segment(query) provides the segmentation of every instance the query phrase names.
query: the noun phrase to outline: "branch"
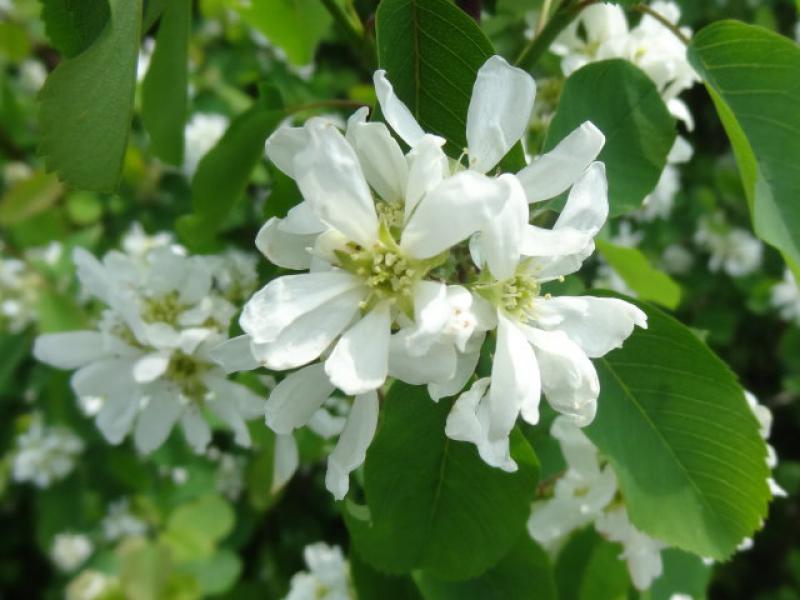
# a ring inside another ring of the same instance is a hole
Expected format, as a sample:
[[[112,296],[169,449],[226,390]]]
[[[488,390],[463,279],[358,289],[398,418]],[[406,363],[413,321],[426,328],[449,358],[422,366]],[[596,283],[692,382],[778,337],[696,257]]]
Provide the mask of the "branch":
[[[671,22],[662,15],[645,4],[638,4],[631,7],[632,10],[648,15],[655,19],[675,35],[684,45],[688,46],[690,42],[689,38],[685,35],[683,33],[677,25]]]
[[[516,66],[529,71],[549,48],[553,41],[578,15],[584,9],[598,0],[584,0],[580,2],[573,0],[562,0],[555,13],[541,30],[526,46],[515,61]]]

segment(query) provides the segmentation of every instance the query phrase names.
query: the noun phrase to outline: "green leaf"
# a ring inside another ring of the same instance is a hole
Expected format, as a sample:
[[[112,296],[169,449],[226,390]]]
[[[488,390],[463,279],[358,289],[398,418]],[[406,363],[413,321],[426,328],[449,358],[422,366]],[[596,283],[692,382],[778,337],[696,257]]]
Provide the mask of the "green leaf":
[[[48,170],[56,171],[62,180],[77,188],[108,192],[115,188],[121,171],[131,122],[142,11],[141,0],[110,0],[111,16],[106,28],[91,47],[76,57],[65,60],[51,74],[41,92],[40,124],[41,136],[40,153],[44,156]]]
[[[274,0],[270,2],[234,2],[232,7],[239,13],[244,21],[261,32],[271,43],[284,51],[289,62],[297,66],[303,66],[312,62],[317,46],[329,29],[332,21],[328,12],[319,0]]]
[[[451,156],[458,157],[466,146],[466,116],[477,72],[486,60],[495,53],[491,43],[472,18],[447,0],[383,0],[379,6],[376,17],[376,33],[380,68],[385,69],[397,95],[408,107],[424,130],[439,135],[447,140],[446,150]],[[502,165],[511,170],[525,166],[521,145],[516,145]]]
[[[409,575],[397,576],[392,576],[381,573],[375,570],[362,560],[357,552],[351,552],[349,559],[352,583],[357,593],[358,600],[424,600],[413,579]]]
[[[148,600],[161,597],[170,575],[170,555],[168,549],[161,545],[152,543],[142,538],[127,538],[117,551],[120,563],[120,581],[125,593],[125,597],[134,600]]]
[[[443,433],[449,407],[449,402],[434,403],[423,388],[394,382],[382,408],[383,420],[375,439],[367,453],[363,483],[370,517],[362,521],[346,511],[345,515],[357,550],[366,561],[379,570],[394,574],[408,572],[417,568],[429,570],[432,575],[450,580],[476,577],[497,562],[510,548],[524,529],[529,513],[539,469],[537,458],[521,433],[515,431],[512,437],[512,453],[520,468],[512,474],[488,466],[480,459],[474,445],[449,440]]]
[[[757,423],[732,372],[686,327],[658,309],[636,302],[648,314],[648,329],[636,329],[623,347],[596,361],[601,387],[597,418],[585,431],[614,467],[631,521],[642,531],[675,547],[703,556],[725,560],[744,538],[753,535],[765,517],[770,496],[767,485],[766,446],[759,434]]]
[[[20,62],[27,58],[31,51],[31,44],[26,29],[20,25],[10,22],[0,22],[0,59],[8,59],[13,62]]]
[[[741,174],[756,234],[766,242],[780,250],[797,271],[800,266],[800,134],[800,84],[800,47],[791,40],[762,28],[733,21],[721,21],[706,27],[695,36],[689,48],[689,59],[706,84],[733,147]]]
[[[181,566],[193,575],[206,595],[220,594],[229,590],[237,581],[242,569],[241,561],[237,555],[230,550],[224,549],[217,552],[207,559],[200,561],[192,562]]]
[[[234,525],[234,515],[233,510],[229,504],[217,495],[206,495],[191,503],[182,505],[171,514],[165,531],[162,537],[163,542],[168,545],[178,561],[206,560],[212,556],[215,544],[231,531]]]
[[[460,582],[446,582],[431,576],[425,571],[416,574],[415,578],[425,600],[555,600],[558,596],[552,571],[547,554],[524,532],[511,550],[499,563],[477,578]]]
[[[161,19],[155,48],[148,71],[142,85],[142,121],[149,135],[153,153],[169,164],[179,165],[183,162],[184,142],[184,130],[188,106],[188,45],[190,29],[192,4],[191,0],[173,0],[167,6]]]
[[[663,574],[654,581],[650,589],[641,594],[641,600],[671,600],[675,594],[682,594],[690,596],[694,600],[705,600],[712,573],[712,567],[705,564],[700,557],[671,548],[662,551]]]
[[[550,150],[573,130],[588,119],[606,135],[606,143],[598,159],[605,163],[609,185],[610,215],[620,215],[640,207],[644,199],[656,186],[676,136],[675,123],[661,98],[655,85],[646,74],[629,62],[621,59],[615,59],[589,64],[573,73],[566,82],[556,113],[548,129],[544,150]]]
[[[623,550],[620,545],[611,543],[602,538],[590,527],[575,533],[569,540],[559,554],[555,569],[555,573],[560,600],[625,600],[628,596],[630,582],[625,563],[619,557]]]
[[[643,300],[655,302],[669,309],[674,309],[678,306],[681,296],[681,288],[668,274],[653,267],[643,253],[639,249],[614,245],[606,241],[597,239],[596,243],[597,249],[604,259],[620,276],[631,290],[635,292],[637,296]]]
[[[63,191],[63,187],[55,176],[37,170],[29,178],[19,181],[7,190],[0,200],[0,224],[8,226],[22,222],[52,207],[58,199]]]
[[[97,38],[109,20],[110,13],[108,0],[41,0],[43,6],[41,15],[47,35],[54,47],[67,57],[75,56],[88,48]]]
[[[266,139],[286,116],[284,110],[278,110],[264,99],[237,117],[217,144],[201,160],[191,185],[194,213],[180,218],[176,226],[187,244],[194,245],[209,240],[220,227],[234,205],[243,194],[254,168],[262,158]]]

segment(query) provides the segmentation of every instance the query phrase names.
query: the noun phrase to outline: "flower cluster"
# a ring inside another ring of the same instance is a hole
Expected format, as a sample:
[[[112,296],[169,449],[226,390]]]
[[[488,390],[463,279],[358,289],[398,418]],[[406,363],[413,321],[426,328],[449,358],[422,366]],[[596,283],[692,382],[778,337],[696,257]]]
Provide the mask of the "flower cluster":
[[[366,108],[353,114],[344,133],[326,119],[312,118],[302,127],[283,127],[267,140],[267,154],[276,166],[296,181],[304,199],[283,219],[271,218],[260,231],[255,244],[270,261],[284,268],[309,272],[277,277],[246,302],[239,324],[246,333],[215,350],[215,357],[229,372],[261,366],[280,371],[301,368],[280,381],[267,402],[267,424],[280,435],[305,425],[336,389],[356,397],[328,465],[327,486],[338,499],[347,494],[349,473],[361,464],[378,422],[378,392],[390,376],[412,384],[427,385],[433,400],[457,394],[473,376],[488,333],[496,341],[491,371],[456,400],[445,429],[450,438],[474,443],[487,463],[511,471],[517,468],[509,453],[509,436],[518,416],[536,424],[542,392],[553,407],[585,426],[595,414],[600,385],[591,360],[621,345],[636,325],[647,326],[643,311],[617,298],[551,297],[547,284],[577,271],[594,249],[593,239],[609,215],[604,165],[595,161],[605,137],[588,121],[517,173],[496,174],[498,163],[524,135],[532,110],[536,86],[531,77],[495,55],[480,68],[467,114],[465,160],[450,160],[443,150],[444,140],[424,131],[395,93],[383,70],[375,73],[374,84],[385,119],[410,150],[405,153],[384,123],[368,121]],[[550,228],[530,224],[530,205],[559,195],[568,191],[566,206]]]
[[[32,269],[26,261],[15,258],[0,255],[0,331],[7,331],[13,333],[17,333],[23,330],[36,319],[36,311],[41,289],[43,284],[42,279],[36,271]],[[0,253],[3,249],[0,244]]]
[[[701,218],[694,236],[694,241],[697,246],[709,253],[708,269],[713,272],[723,271],[732,277],[741,277],[753,274],[762,264],[763,244],[746,230],[730,226],[720,212],[709,217]]]
[[[251,438],[244,421],[263,414],[264,401],[247,387],[227,380],[223,371],[210,358],[210,350],[227,339],[230,322],[237,309],[233,302],[251,291],[255,276],[254,267],[242,268],[243,258],[238,254],[213,257],[188,256],[182,248],[139,237],[129,243],[132,253],[110,252],[100,261],[83,249],[76,249],[73,258],[83,290],[106,306],[94,329],[42,335],[37,339],[33,354],[41,361],[61,369],[78,369],[70,380],[73,389],[96,414],[96,424],[110,443],[120,443],[131,430],[138,450],[150,453],[162,444],[178,421],[186,438],[199,453],[210,442],[211,430],[202,412],[208,410],[234,431],[237,444],[248,446]]]
[[[792,271],[787,268],[784,272],[783,280],[773,286],[771,292],[771,304],[778,310],[781,317],[786,320],[800,325],[800,288],[797,283]]]
[[[25,432],[16,438],[16,447],[13,453],[13,462],[12,475],[15,482],[30,482],[40,488],[47,488],[52,484],[67,477],[75,468],[77,459],[84,449],[84,442],[70,430],[62,426],[47,427],[39,414],[34,414]]]
[[[329,546],[323,542],[308,545],[304,550],[303,556],[308,570],[297,573],[291,579],[289,592],[284,600],[350,600],[355,597],[350,580],[349,565],[338,546]]]

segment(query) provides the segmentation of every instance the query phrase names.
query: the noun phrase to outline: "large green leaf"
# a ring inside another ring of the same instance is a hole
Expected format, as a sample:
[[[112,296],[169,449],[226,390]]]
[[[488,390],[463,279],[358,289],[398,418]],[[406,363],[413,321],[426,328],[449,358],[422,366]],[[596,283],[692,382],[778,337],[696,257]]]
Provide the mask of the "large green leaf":
[[[619,557],[623,550],[622,546],[607,541],[600,537],[593,528],[589,527],[574,534],[559,553],[555,568],[555,573],[560,600],[623,600],[628,597],[630,581],[625,564]]]
[[[257,163],[263,158],[265,140],[285,117],[287,113],[276,108],[270,101],[262,99],[235,119],[218,143],[203,157],[193,178],[191,187],[194,212],[179,219],[177,224],[179,232],[187,244],[200,244],[210,239],[221,226],[234,205],[243,194]]]
[[[353,516],[352,509],[346,516],[357,550],[366,561],[380,570],[392,573],[403,573],[419,568],[428,570],[432,575],[450,580],[476,577],[501,559],[524,530],[538,474],[538,462],[531,448],[517,430],[512,437],[512,453],[520,468],[513,475],[488,466],[480,459],[474,446],[445,438],[444,430],[450,403],[432,401],[423,387],[415,387],[396,382],[387,396],[382,409],[383,419],[376,437],[367,454],[364,478],[368,515]]]
[[[606,138],[606,143],[598,159],[605,163],[608,178],[610,211],[612,215],[619,215],[640,207],[645,197],[655,188],[676,135],[674,119],[670,115],[654,83],[639,69],[626,60],[614,59],[590,64],[573,73],[566,82],[556,113],[548,129],[544,150],[549,150],[582,123],[589,120],[603,132]]]
[[[768,243],[779,249],[796,269],[800,266],[800,109],[800,47],[792,41],[765,29],[733,21],[721,21],[706,27],[695,36],[689,48],[689,59],[704,80],[733,146],[745,188],[756,234]]]
[[[121,171],[131,122],[142,11],[141,0],[110,0],[111,17],[106,27],[92,46],[76,57],[65,60],[53,71],[42,89],[40,115],[41,141],[40,152],[45,158],[48,169],[56,171],[62,180],[78,188],[100,191],[114,190]]]
[[[148,71],[142,85],[142,121],[149,135],[152,151],[164,161],[174,165],[179,165],[183,162],[184,142],[184,128],[186,120],[188,104],[188,44],[190,29],[192,4],[192,0],[173,0],[167,6],[162,16],[157,37],[157,42]]]
[[[598,251],[609,265],[616,271],[630,289],[634,291],[638,297],[644,300],[655,302],[669,309],[675,309],[680,302],[681,294],[680,286],[666,273],[653,267],[643,253],[636,248],[618,246],[603,240],[596,240]]]
[[[641,600],[671,600],[677,594],[683,594],[690,597],[694,600],[705,600],[712,571],[712,567],[704,563],[700,557],[671,548],[662,551],[663,574],[654,581],[650,589],[641,594]]]
[[[273,0],[269,2],[244,2],[240,0],[227,0],[249,25],[257,29],[273,44],[284,51],[289,62],[298,67],[312,63],[317,46],[329,29],[332,21],[323,3],[318,0]]]
[[[110,13],[108,0],[41,0],[42,4],[41,18],[45,25],[47,35],[54,47],[67,57],[75,56],[90,46],[96,39],[108,22]]]
[[[658,309],[637,303],[648,314],[648,329],[637,329],[622,348],[596,361],[601,387],[597,418],[585,432],[613,464],[632,522],[642,531],[683,550],[718,559],[729,557],[740,542],[761,526],[770,496],[767,484],[766,445],[759,435],[758,426],[733,373],[686,327]]]
[[[9,187],[0,200],[0,225],[9,226],[22,222],[52,207],[59,198],[63,192],[63,187],[54,175],[36,171],[28,178],[20,181]]]
[[[357,552],[351,552],[349,559],[352,583],[357,593],[358,600],[423,600],[421,595],[414,581],[410,575],[393,576],[384,574],[375,570],[362,560]]]
[[[547,554],[524,532],[509,553],[493,567],[477,578],[458,582],[446,582],[431,576],[426,572],[419,572],[415,578],[425,600],[554,600],[558,597],[553,574]]]
[[[472,18],[446,0],[383,0],[377,12],[376,29],[379,63],[386,72],[398,96],[409,108],[425,131],[436,133],[448,141],[446,149],[454,157],[458,157],[466,146],[466,117],[473,86],[479,69],[487,59],[495,53],[490,42]],[[517,145],[504,165],[508,168],[520,168],[524,163],[521,147]]]

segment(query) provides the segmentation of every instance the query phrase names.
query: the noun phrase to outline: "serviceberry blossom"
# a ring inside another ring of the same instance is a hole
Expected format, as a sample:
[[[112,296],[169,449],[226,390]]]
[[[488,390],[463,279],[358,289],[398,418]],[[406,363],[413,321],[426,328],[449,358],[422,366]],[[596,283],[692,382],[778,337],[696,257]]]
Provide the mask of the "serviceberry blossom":
[[[82,534],[64,533],[59,533],[54,538],[50,553],[50,557],[58,569],[64,572],[71,572],[75,570],[89,558],[94,550],[94,546],[88,536]]]
[[[787,268],[784,272],[783,280],[772,287],[771,292],[771,303],[778,311],[781,317],[787,321],[791,321],[800,326],[800,289],[792,272]]]
[[[350,578],[349,565],[342,552],[338,546],[329,546],[322,541],[305,547],[303,554],[307,569],[294,575],[291,580],[289,593],[284,600],[354,600],[355,596]]]
[[[619,497],[617,478],[610,465],[603,459],[594,445],[574,423],[563,416],[558,416],[551,425],[551,433],[559,442],[561,450],[567,464],[567,469],[554,485],[551,498],[535,502],[533,511],[528,523],[528,529],[531,536],[551,552],[556,553],[572,532],[587,525],[593,524],[599,533],[612,541],[620,543],[624,549],[620,558],[625,560],[633,583],[639,590],[646,590],[662,572],[661,550],[667,547],[664,543],[648,536],[640,531],[630,522],[624,505]]]
[[[37,306],[44,283],[41,276],[24,260],[7,256],[0,242],[0,331],[5,331],[11,333],[18,333],[22,331],[37,318]]]
[[[347,493],[349,473],[360,465],[378,423],[378,391],[389,375],[412,384],[428,384],[432,399],[458,393],[473,373],[486,333],[497,329],[497,348],[492,375],[457,402],[447,426],[448,436],[476,443],[487,463],[510,470],[517,468],[508,454],[508,436],[519,413],[535,424],[542,389],[552,405],[586,424],[593,418],[599,384],[590,360],[620,345],[636,324],[647,324],[642,311],[618,299],[589,297],[552,299],[540,293],[542,284],[577,271],[594,249],[593,238],[608,217],[604,165],[595,162],[605,138],[591,123],[584,123],[553,149],[514,174],[487,175],[525,134],[533,107],[536,85],[531,77],[495,55],[479,69],[468,110],[466,164],[448,159],[442,149],[445,140],[424,132],[380,70],[373,78],[385,120],[410,149],[405,155],[385,124],[366,121],[366,108],[350,117],[344,135],[331,122],[315,117],[301,127],[279,129],[267,142],[267,156],[297,182],[304,199],[283,219],[270,219],[259,233],[255,244],[269,260],[282,267],[310,272],[278,277],[246,303],[239,323],[247,335],[222,344],[213,354],[230,372],[262,365],[274,370],[300,369],[283,379],[268,398],[266,423],[281,436],[307,423],[336,389],[356,397],[328,465],[326,484],[338,499]],[[568,203],[551,230],[530,224],[529,205],[569,191]],[[475,401],[477,388],[489,392]]]
[[[77,459],[84,449],[84,442],[70,430],[62,426],[46,426],[39,414],[32,415],[28,429],[18,436],[13,454],[12,476],[15,482],[29,482],[40,488],[46,488],[68,476],[75,468]]]
[[[184,174],[189,178],[193,177],[201,160],[217,143],[221,139],[229,124],[228,118],[223,115],[212,113],[195,113],[185,127],[185,151],[183,167]]]
[[[751,391],[745,391],[745,395],[748,405],[759,423],[759,433],[766,442],[769,438],[771,433],[773,418],[772,414],[768,407],[760,403],[756,396]],[[772,445],[767,444],[767,457],[766,462],[770,470],[774,470],[778,463],[777,453]],[[771,476],[768,480],[768,484],[773,497],[786,497],[787,493]]]
[[[713,272],[723,271],[732,277],[742,277],[752,274],[761,266],[763,251],[763,244],[746,230],[730,226],[721,213],[716,213],[710,217],[706,216],[701,218],[694,236],[695,245],[709,253],[708,269]]]
[[[217,259],[186,255],[181,247],[158,246],[139,257],[112,251],[101,262],[83,249],[76,249],[73,256],[79,278],[85,291],[107,307],[93,329],[42,335],[35,341],[34,354],[38,360],[62,369],[78,369],[70,381],[76,396],[98,398],[102,406],[94,419],[109,443],[118,444],[132,431],[136,446],[140,452],[152,452],[164,442],[175,424],[179,422],[187,441],[200,453],[210,441],[211,430],[203,414],[207,409],[234,431],[236,442],[245,447],[251,443],[245,420],[262,414],[264,402],[247,387],[227,380],[223,371],[210,357],[209,350],[227,339],[230,321],[237,310],[221,289],[231,272],[217,273]]]
[[[143,535],[147,530],[147,524],[142,520],[134,516],[130,509],[130,501],[126,498],[120,498],[109,505],[108,510],[101,522],[101,526],[103,533],[103,537],[108,541],[115,541],[125,537]]]

